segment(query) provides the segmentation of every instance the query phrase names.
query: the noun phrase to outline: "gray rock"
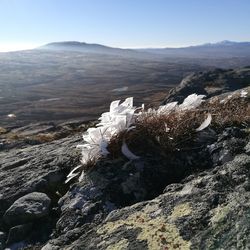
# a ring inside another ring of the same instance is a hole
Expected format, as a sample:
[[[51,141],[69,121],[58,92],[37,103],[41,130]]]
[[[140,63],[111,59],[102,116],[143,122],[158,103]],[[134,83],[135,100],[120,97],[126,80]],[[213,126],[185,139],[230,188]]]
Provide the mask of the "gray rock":
[[[248,177],[246,173],[250,174],[250,156],[244,154],[236,156],[232,161],[212,169],[207,170],[199,174],[195,174],[183,181],[182,185],[170,185],[170,188],[165,188],[165,193],[152,200],[135,204],[135,205],[120,209],[116,209],[109,214],[104,221],[76,226],[71,230],[61,232],[60,236],[52,240],[44,246],[43,250],[54,249],[80,249],[91,250],[98,249],[102,250],[107,249],[126,249],[130,250],[137,249],[203,249],[248,249],[250,245],[250,226],[249,222],[250,210],[250,191],[244,190],[244,184]]]
[[[5,246],[6,236],[7,235],[3,232],[0,232],[0,250],[3,250]]]
[[[16,201],[14,203],[6,212],[3,217],[6,224],[14,226],[14,225],[25,224],[29,222],[31,222],[37,219],[44,217],[48,215],[51,202],[50,198],[45,194],[43,193],[34,192],[29,194],[28,194],[20,198]]]
[[[248,143],[245,147],[245,152],[248,154],[250,154],[250,142],[248,142]]]
[[[165,97],[164,103],[175,101],[181,102],[189,95],[194,93],[206,95],[207,97],[211,97],[225,93],[237,90],[241,88],[249,87],[250,77],[250,67],[246,67],[246,68],[231,70],[216,69],[212,71],[203,72],[195,73],[191,74],[184,78],[181,82],[177,87],[170,90],[169,94]]]
[[[28,136],[35,135],[41,133],[51,132],[51,131],[55,130],[55,124],[51,122],[49,123],[39,123],[30,125],[24,126],[20,128],[13,129],[11,132],[17,134],[21,135],[22,136]]]
[[[190,194],[200,189],[193,185],[184,185],[180,183],[171,184],[166,187],[167,183],[173,183],[188,175],[186,182],[193,180],[196,176],[191,174],[193,169],[203,170],[209,167],[212,168],[225,163],[233,159],[238,154],[234,152],[244,152],[244,148],[247,141],[247,134],[236,128],[231,128],[230,131],[226,129],[227,133],[220,133],[210,130],[197,134],[197,140],[194,141],[195,145],[199,145],[198,150],[175,152],[169,158],[151,154],[148,159],[145,155],[142,160],[134,162],[127,162],[120,158],[115,160],[102,159],[95,167],[92,171],[86,173],[84,180],[80,183],[74,184],[66,194],[60,199],[59,204],[62,212],[56,226],[56,231],[63,237],[67,237],[76,230],[87,230],[84,225],[91,223],[98,225],[111,213],[115,210],[119,212],[117,208],[131,205],[144,200],[149,200],[163,192],[173,195],[182,190],[183,194]],[[203,178],[199,185],[200,187],[206,183],[206,178]],[[216,202],[217,197],[214,193],[211,199]],[[215,185],[219,185],[216,180],[211,180]],[[239,181],[238,175],[236,176],[234,181]],[[248,183],[246,183],[244,188],[248,189]],[[229,152],[227,158],[225,152]],[[202,172],[205,176],[208,173]],[[61,247],[61,245],[56,245],[56,247]],[[98,237],[97,235],[92,237]]]
[[[0,242],[7,240],[6,239],[6,234],[4,232],[0,232]]]
[[[27,223],[29,224],[18,225],[10,229],[8,237],[7,242],[8,245],[16,242],[24,240],[29,234],[32,228],[32,223]]]
[[[79,164],[80,155],[81,153],[76,147],[82,140],[80,132],[79,134],[38,145],[30,145],[20,146],[19,144],[13,148],[6,150],[0,152],[0,231],[7,231],[6,224],[3,220],[3,216],[8,208],[17,200],[27,194],[34,192],[48,193],[52,200],[52,206],[54,206],[62,194],[64,194],[66,187],[64,183],[65,179],[71,168],[73,168]],[[39,226],[35,225],[29,237],[29,240],[40,242],[44,242],[50,235],[59,215],[59,209],[53,208],[49,215],[50,216],[38,221],[40,222]],[[12,222],[16,225],[16,221]]]
[[[29,193],[37,191],[40,192],[48,192],[52,193],[60,190],[67,174],[71,168],[79,164],[80,151],[76,149],[76,145],[81,141],[81,134],[67,138],[66,138],[47,143],[41,145],[29,146],[19,149],[13,149],[6,151],[0,152],[0,216],[19,198]]]

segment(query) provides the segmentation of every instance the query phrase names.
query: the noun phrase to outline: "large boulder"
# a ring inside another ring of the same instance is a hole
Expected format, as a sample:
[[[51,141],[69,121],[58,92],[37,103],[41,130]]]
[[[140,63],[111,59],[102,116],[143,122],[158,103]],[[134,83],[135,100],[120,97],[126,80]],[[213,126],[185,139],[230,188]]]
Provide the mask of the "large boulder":
[[[26,223],[35,221],[37,219],[47,216],[49,213],[50,206],[51,202],[51,200],[46,194],[37,192],[33,192],[22,197],[15,201],[12,205],[5,213],[3,217],[6,224],[9,225],[14,226],[22,224],[26,224]]]
[[[211,71],[196,73],[191,74],[184,78],[179,85],[171,90],[166,97],[163,104],[174,101],[182,102],[187,96],[194,93],[199,94],[206,95],[208,98],[228,92],[243,88],[250,86],[250,67],[244,67],[246,68],[234,69],[235,70],[218,69]]]

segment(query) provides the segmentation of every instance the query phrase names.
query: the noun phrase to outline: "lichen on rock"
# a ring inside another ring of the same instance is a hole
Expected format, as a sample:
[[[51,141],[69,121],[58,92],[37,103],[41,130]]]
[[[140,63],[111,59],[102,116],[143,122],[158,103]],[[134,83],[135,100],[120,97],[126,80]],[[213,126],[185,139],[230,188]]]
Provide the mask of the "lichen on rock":
[[[141,211],[133,213],[127,217],[121,220],[113,221],[104,223],[99,229],[98,227],[97,233],[102,237],[110,237],[110,234],[115,235],[116,231],[119,231],[119,228],[123,228],[123,230],[139,229],[139,233],[136,237],[136,241],[143,242],[141,241],[146,241],[147,245],[147,249],[153,249],[157,250],[164,249],[190,249],[191,243],[183,239],[180,235],[177,227],[173,223],[169,223],[167,218],[163,216],[153,216],[152,213],[157,211],[157,207],[148,205]],[[176,207],[169,218],[185,216],[185,215],[189,214],[189,207],[187,204],[183,204]],[[114,249],[118,249],[121,247],[120,249],[127,249],[128,245],[128,239],[122,239],[122,241],[116,242],[115,241],[114,245],[109,246],[109,241],[102,241],[102,248],[108,247]],[[124,245],[120,246],[122,242]]]

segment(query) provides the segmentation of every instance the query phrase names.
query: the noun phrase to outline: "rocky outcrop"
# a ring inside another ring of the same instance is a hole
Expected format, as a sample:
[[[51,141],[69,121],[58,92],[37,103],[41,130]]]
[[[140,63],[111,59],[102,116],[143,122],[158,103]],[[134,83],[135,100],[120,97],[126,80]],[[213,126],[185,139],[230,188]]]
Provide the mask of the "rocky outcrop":
[[[187,96],[193,93],[206,95],[208,98],[228,92],[250,86],[250,67],[244,67],[246,68],[234,69],[235,70],[217,69],[212,71],[196,73],[191,74],[184,78],[181,82],[177,87],[172,89],[166,97],[163,104],[174,101],[182,102],[185,98]]]
[[[153,149],[138,160],[130,161],[123,157],[112,159],[101,159],[93,168],[88,170],[80,183],[73,180],[67,186],[64,182],[69,171],[79,164],[80,152],[75,146],[81,142],[81,133],[71,133],[64,137],[34,145],[24,144],[18,149],[14,146],[1,150],[0,156],[0,249],[7,246],[13,249],[39,249],[48,250],[71,249],[223,249],[248,249],[250,245],[250,228],[249,224],[250,210],[250,139],[249,123],[236,126],[232,124],[221,129],[209,128],[196,133],[193,142],[181,151],[177,150],[168,155],[159,153]],[[36,126],[32,133],[44,133],[44,129],[57,133],[53,128]],[[28,127],[15,131],[30,136]],[[229,94],[221,95],[221,100]]]
[[[150,157],[134,162],[125,163],[122,159],[112,162],[102,160],[93,170],[86,174],[84,181],[73,185],[70,189],[58,202],[62,212],[56,226],[54,237],[42,250],[55,249],[191,249],[215,249],[218,245],[227,249],[243,249],[249,244],[248,237],[250,235],[249,226],[246,222],[250,205],[247,201],[250,195],[249,191],[250,157],[248,153],[249,132],[244,129],[230,127],[218,134],[208,131],[199,135],[199,139],[210,138],[202,149],[185,153],[171,157],[165,162],[159,159],[150,162]],[[139,201],[150,200],[144,203]],[[235,228],[234,223],[240,226]]]
[[[66,177],[72,166],[78,166],[80,153],[75,146],[80,142],[81,138],[80,134],[52,141],[33,146],[29,145],[20,149],[14,148],[7,151],[0,152],[0,231],[5,232],[5,243],[10,244],[24,240],[28,237],[31,240],[28,242],[46,242],[54,227],[54,225],[58,219],[58,207],[57,202],[60,197],[66,192],[67,188],[64,183]],[[21,249],[26,244],[19,245],[21,246],[13,249]],[[4,243],[0,241],[0,245]],[[36,193],[37,191],[43,194]]]
[[[0,213],[3,214],[16,200],[25,195],[36,191],[48,193],[53,190],[52,197],[58,190],[60,193],[60,187],[64,181],[67,174],[71,167],[79,164],[79,152],[75,149],[80,140],[80,135],[78,136],[72,137],[59,140],[49,143],[27,147],[23,149],[14,149],[7,152],[5,151],[0,153],[0,185],[1,189],[0,202]]]
[[[61,139],[75,134],[79,134],[79,132],[85,131],[89,126],[93,126],[93,122],[86,122],[79,120],[73,120],[75,121],[70,121],[58,124],[52,122],[34,123],[21,127],[16,126],[12,126],[0,127],[0,152],[9,150],[17,148],[25,148],[33,145],[37,145]]]
[[[100,223],[85,224],[65,232],[55,239],[50,241],[47,245],[43,247],[43,250],[59,249],[247,249],[250,244],[250,227],[249,223],[250,199],[249,179],[250,161],[250,156],[244,153],[238,155],[230,162],[198,174],[192,175],[179,183],[174,183],[166,187],[163,194],[152,200],[139,203],[125,208],[112,211],[105,220]]]

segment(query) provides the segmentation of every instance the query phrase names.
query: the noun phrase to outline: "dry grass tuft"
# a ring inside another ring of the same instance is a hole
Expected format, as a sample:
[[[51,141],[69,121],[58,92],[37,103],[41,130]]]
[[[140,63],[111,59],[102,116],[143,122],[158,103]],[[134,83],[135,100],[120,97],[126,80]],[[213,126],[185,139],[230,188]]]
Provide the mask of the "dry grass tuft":
[[[80,170],[81,173],[83,170],[89,171],[93,169],[96,165],[97,161],[97,159],[89,159],[87,163],[86,164],[82,164]]]
[[[249,98],[241,98],[240,99],[238,95],[234,95],[230,98],[226,98],[223,102],[218,98],[213,98],[210,102],[206,102],[203,106],[204,109],[211,113],[213,118],[212,122],[212,126],[216,127],[217,128],[222,128],[228,126],[240,126],[246,124],[246,126],[249,126],[250,120],[250,111]]]
[[[210,101],[203,104],[197,109],[182,111],[175,111],[168,114],[159,114],[152,112],[145,112],[138,116],[135,125],[136,128],[128,132],[123,132],[114,136],[111,140],[108,147],[111,158],[118,158],[121,154],[121,145],[124,140],[127,144],[133,153],[140,155],[151,154],[155,152],[162,154],[181,150],[188,147],[193,144],[194,139],[197,134],[196,130],[206,118],[209,112],[212,116],[212,121],[209,127],[217,131],[221,130],[224,128],[230,126],[242,126],[249,127],[250,121],[250,107],[248,98],[241,98],[237,95],[235,95],[230,98],[226,98],[224,102],[218,98],[214,98]]]

